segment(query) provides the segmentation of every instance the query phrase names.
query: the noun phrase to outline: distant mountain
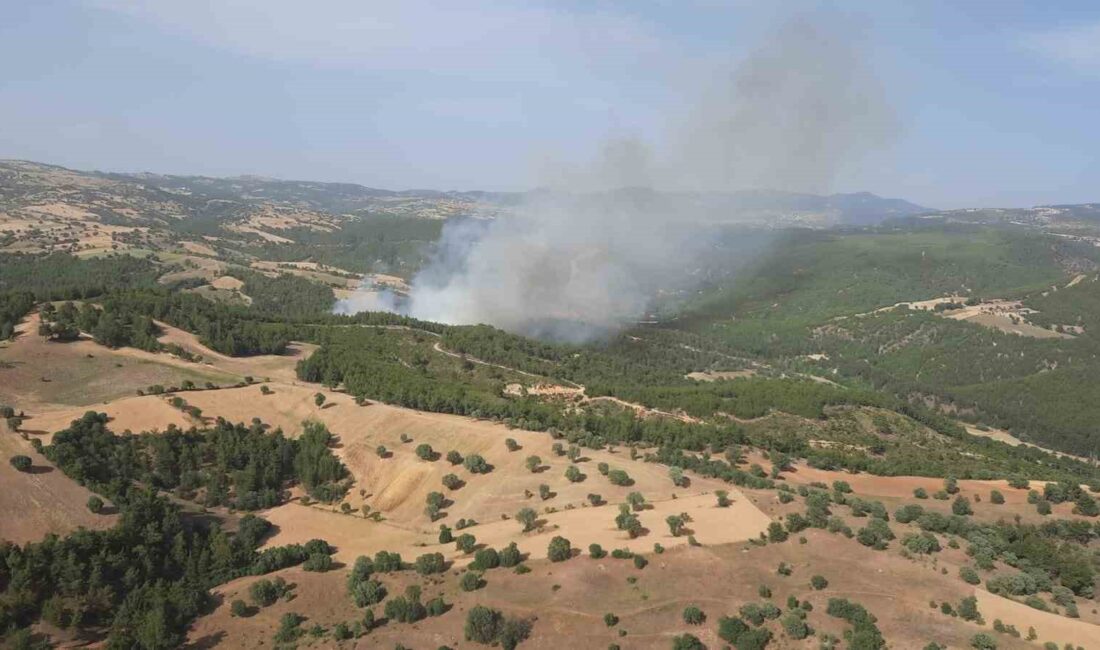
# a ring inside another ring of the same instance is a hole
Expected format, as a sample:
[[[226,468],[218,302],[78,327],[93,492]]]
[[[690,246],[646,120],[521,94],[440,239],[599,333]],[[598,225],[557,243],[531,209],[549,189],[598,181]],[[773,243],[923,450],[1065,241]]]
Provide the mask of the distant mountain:
[[[120,222],[195,216],[210,218],[231,213],[236,216],[254,211],[259,206],[338,215],[368,216],[385,215],[437,219],[461,216],[502,217],[524,202],[564,199],[581,201],[612,202],[617,206],[628,205],[642,209],[681,213],[685,219],[718,223],[750,223],[774,227],[792,226],[873,225],[889,219],[927,213],[929,209],[901,199],[885,198],[866,192],[848,194],[818,195],[765,190],[729,192],[676,192],[639,188],[625,188],[604,192],[580,194],[541,189],[522,192],[414,190],[388,190],[347,183],[284,180],[253,176],[223,178],[135,173],[80,172],[45,164],[21,161],[0,161],[0,198],[16,203],[45,199],[63,188],[79,188],[83,198],[110,219]]]

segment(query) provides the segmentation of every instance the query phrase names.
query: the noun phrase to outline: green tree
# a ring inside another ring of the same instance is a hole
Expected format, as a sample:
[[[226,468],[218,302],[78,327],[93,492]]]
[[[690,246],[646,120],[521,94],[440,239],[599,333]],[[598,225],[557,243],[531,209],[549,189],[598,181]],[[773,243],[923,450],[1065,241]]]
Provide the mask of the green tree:
[[[533,529],[538,517],[536,511],[531,508],[527,508],[525,507],[518,511],[515,516],[516,520],[522,524],[524,532],[528,532]]]
[[[548,546],[548,557],[551,562],[560,562],[572,558],[572,548],[568,539],[560,536],[555,536],[550,542]]]

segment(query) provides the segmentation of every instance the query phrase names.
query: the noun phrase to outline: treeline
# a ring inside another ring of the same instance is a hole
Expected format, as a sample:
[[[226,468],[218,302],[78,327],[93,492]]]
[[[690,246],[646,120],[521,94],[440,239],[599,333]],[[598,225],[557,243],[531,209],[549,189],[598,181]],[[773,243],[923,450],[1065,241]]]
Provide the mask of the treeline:
[[[204,345],[229,356],[244,356],[260,354],[283,354],[293,335],[302,329],[283,323],[267,321],[250,314],[243,308],[216,303],[194,294],[172,292],[162,289],[152,290],[116,291],[102,300],[103,311],[115,314],[118,319],[142,316],[159,320],[196,334]]]
[[[445,221],[372,215],[352,220],[343,220],[337,230],[325,231],[309,228],[286,229],[286,237],[295,241],[288,243],[259,242],[243,247],[242,251],[262,259],[291,262],[314,261],[360,273],[379,272],[392,273],[408,277],[418,269],[426,259],[432,244],[438,240]]]
[[[157,338],[162,331],[148,316],[117,309],[101,309],[87,301],[78,308],[68,300],[56,309],[52,303],[46,303],[42,306],[39,334],[52,340],[69,341],[77,339],[82,331],[91,334],[95,341],[108,347],[115,348],[126,346],[153,352],[159,351],[162,347]]]
[[[300,483],[312,497],[327,502],[337,499],[346,491],[347,470],[331,451],[333,436],[321,423],[309,422],[299,439],[286,439],[280,431],[268,432],[258,422],[249,427],[218,419],[212,427],[185,431],[170,426],[165,432],[115,436],[107,427],[107,415],[90,411],[54,436],[52,444],[42,448],[44,454],[68,476],[119,503],[126,503],[139,485],[175,492],[181,498],[197,500],[206,506],[230,506],[240,510],[257,510],[277,505],[285,500],[287,486]]]
[[[14,335],[16,327],[23,318],[33,307],[35,303],[35,295],[29,291],[22,290],[18,291],[0,291],[0,340],[8,340]]]
[[[281,273],[273,278],[261,273],[232,268],[228,274],[243,281],[241,291],[252,299],[248,309],[267,317],[298,319],[313,317],[329,313],[336,300],[332,288],[289,273]]]
[[[132,490],[116,527],[105,531],[80,530],[64,537],[50,536],[43,541],[20,546],[0,542],[0,634],[6,633],[13,647],[29,638],[28,627],[39,621],[96,636],[106,631],[106,648],[170,649],[182,646],[188,624],[213,602],[208,589],[243,575],[260,574],[303,562],[314,545],[294,545],[257,552],[271,527],[265,520],[249,515],[241,520],[236,534],[227,534],[216,525],[197,520],[185,520],[178,508],[149,490]]]
[[[17,290],[32,292],[38,301],[55,300],[78,300],[102,295],[110,291],[127,288],[155,286],[158,270],[155,264],[147,260],[125,255],[113,255],[96,258],[80,258],[64,253],[46,254],[0,254],[0,292]]]

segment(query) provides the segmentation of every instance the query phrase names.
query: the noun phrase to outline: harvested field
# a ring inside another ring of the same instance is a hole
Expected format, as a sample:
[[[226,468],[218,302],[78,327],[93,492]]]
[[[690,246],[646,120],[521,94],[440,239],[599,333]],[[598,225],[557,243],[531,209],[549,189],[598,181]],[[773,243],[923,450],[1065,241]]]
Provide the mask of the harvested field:
[[[93,514],[87,508],[87,502],[92,493],[66,476],[35,451],[30,443],[0,423],[0,540],[22,544],[40,540],[49,533],[64,535],[82,527],[90,529],[105,529],[113,526],[117,518],[114,514]],[[34,462],[29,472],[16,471],[7,460],[16,455],[27,455]]]
[[[807,543],[790,542],[759,547],[731,544],[673,548],[663,554],[645,553],[650,565],[638,571],[629,560],[577,558],[557,564],[531,557],[527,563],[533,571],[523,576],[502,568],[484,573],[485,587],[474,592],[461,592],[455,570],[426,580],[409,571],[379,576],[391,594],[401,593],[408,584],[422,584],[424,600],[440,595],[454,606],[447,613],[412,625],[389,622],[346,647],[365,648],[391,647],[398,642],[410,647],[472,647],[461,636],[467,611],[477,603],[533,620],[532,636],[521,648],[552,649],[567,643],[579,648],[604,648],[613,642],[631,648],[667,650],[674,635],[690,631],[711,648],[724,647],[716,632],[718,618],[735,614],[742,604],[762,602],[757,588],[766,584],[773,592],[770,600],[785,610],[787,596],[808,600],[814,607],[807,620],[816,629],[842,638],[848,624],[825,613],[828,598],[844,597],[864,605],[876,618],[892,649],[918,649],[933,641],[951,648],[967,648],[974,633],[993,630],[944,615],[928,606],[929,601],[959,601],[973,590],[952,576],[944,576],[933,566],[866,549],[854,541],[819,531],[806,531]],[[315,623],[330,629],[335,623],[356,621],[363,615],[346,594],[344,569],[316,575],[293,568],[279,573],[295,587],[296,598],[262,609],[247,619],[230,618],[228,604],[238,597],[248,601],[247,586],[257,578],[243,578],[216,589],[221,602],[214,612],[196,621],[188,636],[192,642],[216,638],[229,647],[269,647],[281,616],[294,610],[308,617],[307,628]],[[776,635],[770,648],[817,647],[809,642],[796,642],[785,636],[777,620],[765,624]],[[683,623],[681,612],[687,605],[696,605],[706,613],[706,623],[697,627]],[[1021,640],[997,634],[999,649],[1034,647]],[[824,575],[830,583],[824,591],[813,591],[807,582],[812,574]],[[783,561],[794,568],[790,576],[777,575],[775,569]],[[604,613],[613,613],[620,619],[613,628],[603,622]]]
[[[0,404],[11,404],[32,414],[59,406],[93,406],[135,394],[137,390],[156,384],[167,386],[178,385],[188,379],[202,386],[208,381],[221,385],[239,382],[239,377],[208,366],[184,361],[165,354],[154,354],[130,348],[112,350],[86,339],[67,343],[46,341],[36,334],[39,321],[38,314],[33,314],[19,326],[17,339],[0,344]]]

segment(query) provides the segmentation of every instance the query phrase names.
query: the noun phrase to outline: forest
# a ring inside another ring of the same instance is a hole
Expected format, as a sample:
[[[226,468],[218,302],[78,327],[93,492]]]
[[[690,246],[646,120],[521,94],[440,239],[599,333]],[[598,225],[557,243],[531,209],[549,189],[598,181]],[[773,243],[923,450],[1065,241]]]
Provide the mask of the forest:
[[[286,501],[288,487],[298,483],[315,499],[329,503],[344,494],[348,471],[329,449],[336,439],[321,423],[307,421],[303,434],[296,439],[288,439],[279,431],[270,432],[259,422],[247,427],[218,419],[212,427],[184,431],[170,426],[166,431],[131,435],[116,435],[108,429],[106,415],[90,411],[65,430],[56,433],[51,444],[43,447],[43,453],[69,477],[118,503],[128,503],[130,494],[141,486],[171,492],[183,499],[196,500],[207,506],[228,506],[245,511],[269,508]]]
[[[72,629],[91,639],[105,637],[106,647],[164,649],[180,647],[188,623],[212,605],[211,588],[243,575],[256,575],[300,563],[316,548],[329,548],[325,543],[289,546],[257,551],[271,528],[265,520],[249,515],[241,519],[236,534],[227,534],[215,523],[184,516],[178,508],[152,490],[136,489],[129,492],[118,525],[106,531],[78,531],[64,537],[53,536],[21,547],[7,542],[0,543],[0,630],[17,629],[8,638],[14,643],[28,640],[27,625],[42,619],[62,629]]]

